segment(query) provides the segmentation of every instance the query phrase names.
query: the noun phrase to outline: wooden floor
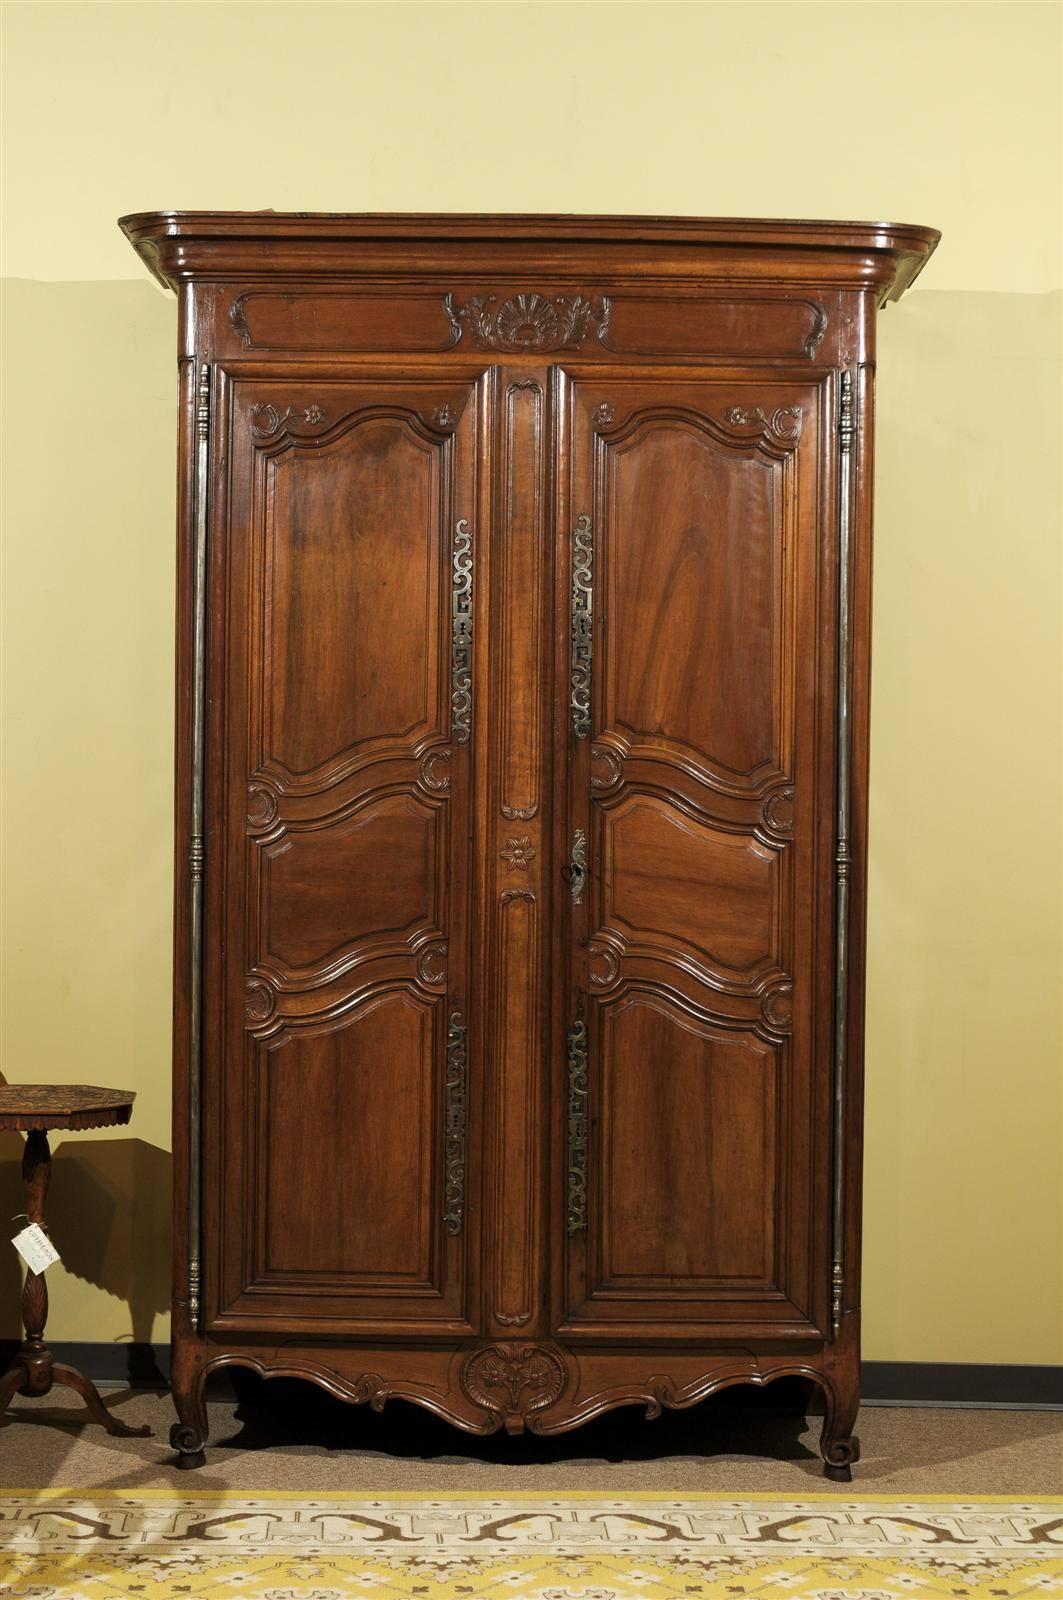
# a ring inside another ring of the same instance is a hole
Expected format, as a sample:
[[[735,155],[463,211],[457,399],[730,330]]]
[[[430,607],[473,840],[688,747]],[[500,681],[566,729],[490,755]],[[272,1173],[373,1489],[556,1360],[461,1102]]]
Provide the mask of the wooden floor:
[[[154,1438],[115,1439],[65,1405],[19,1398],[0,1428],[0,1487],[27,1489],[46,1486],[120,1488],[172,1486],[321,1492],[331,1490],[518,1491],[694,1491],[798,1495],[832,1490],[841,1494],[1040,1495],[1063,1493],[1063,1414],[1057,1412],[867,1407],[859,1419],[863,1453],[851,1491],[823,1480],[816,1450],[818,1419],[717,1397],[685,1413],[670,1413],[648,1424],[637,1409],[621,1410],[561,1439],[471,1438],[436,1421],[418,1408],[393,1403],[380,1416],[336,1402],[313,1387],[279,1381],[268,1387],[249,1378],[239,1397],[210,1402],[212,1440],[205,1468],[189,1473],[175,1471],[167,1439],[174,1411],[167,1395],[111,1390],[106,1399],[124,1421],[151,1424]]]

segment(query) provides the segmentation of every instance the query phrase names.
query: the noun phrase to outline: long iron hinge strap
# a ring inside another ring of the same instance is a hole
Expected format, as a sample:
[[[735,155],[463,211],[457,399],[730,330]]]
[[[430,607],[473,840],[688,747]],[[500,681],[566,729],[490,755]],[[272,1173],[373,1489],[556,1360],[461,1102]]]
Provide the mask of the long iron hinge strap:
[[[462,1232],[465,1207],[467,1106],[467,1029],[459,1009],[452,1009],[449,1015],[446,1048],[444,1154],[444,1228],[449,1235],[456,1236]]]
[[[192,569],[191,714],[190,741],[189,950],[188,1115],[188,1312],[194,1329],[199,1323],[202,1262],[201,1241],[201,1141],[203,907],[205,855],[204,803],[205,769],[206,656],[206,602],[211,388],[209,364],[203,362],[198,371],[195,411],[194,535]]]
[[[570,640],[570,709],[573,733],[577,739],[587,739],[591,728],[591,687],[593,656],[593,540],[591,519],[586,513],[577,518],[572,534],[571,623]]]
[[[831,1319],[833,1335],[838,1335],[844,1306],[846,1269],[845,1226],[846,1067],[847,1063],[850,867],[850,802],[852,746],[850,685],[852,662],[851,614],[852,597],[851,514],[854,425],[852,371],[841,373],[839,419],[839,497],[837,690],[837,771],[836,832],[834,1082],[833,1117],[833,1253],[831,1287]]]
[[[580,1014],[568,1031],[567,1167],[567,1227],[570,1234],[580,1231],[587,1226],[588,1100],[588,1039],[586,1023]]]
[[[451,652],[452,694],[451,699],[452,737],[455,744],[468,745],[471,735],[472,699],[473,578],[472,534],[467,519],[461,518],[455,525],[453,540],[452,567],[452,647]]]

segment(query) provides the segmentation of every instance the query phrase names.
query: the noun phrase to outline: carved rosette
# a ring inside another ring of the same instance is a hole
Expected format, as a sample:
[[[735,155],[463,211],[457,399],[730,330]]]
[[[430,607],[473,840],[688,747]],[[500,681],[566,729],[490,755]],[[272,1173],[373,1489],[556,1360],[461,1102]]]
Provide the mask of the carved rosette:
[[[595,303],[577,294],[547,297],[537,292],[525,292],[514,295],[497,305],[497,295],[471,296],[463,306],[449,292],[442,302],[457,343],[467,330],[479,347],[514,352],[547,352],[579,347],[593,325],[600,340],[607,330],[611,304],[604,295]]]
[[[536,851],[529,836],[509,837],[505,848],[500,851],[500,858],[506,862],[508,871],[528,871],[532,862],[536,856]]]
[[[522,1433],[529,1416],[555,1403],[564,1391],[567,1377],[564,1363],[556,1351],[542,1344],[498,1343],[472,1351],[462,1366],[460,1380],[463,1391],[473,1403],[499,1416],[508,1433]]]

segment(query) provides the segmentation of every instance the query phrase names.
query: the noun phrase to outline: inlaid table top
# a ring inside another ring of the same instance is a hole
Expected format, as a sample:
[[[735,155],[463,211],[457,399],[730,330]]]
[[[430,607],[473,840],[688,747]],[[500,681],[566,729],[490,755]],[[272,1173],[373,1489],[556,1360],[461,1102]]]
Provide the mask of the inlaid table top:
[[[128,1123],[136,1092],[86,1085],[10,1084],[0,1086],[0,1130],[45,1130],[53,1128],[82,1129]]]

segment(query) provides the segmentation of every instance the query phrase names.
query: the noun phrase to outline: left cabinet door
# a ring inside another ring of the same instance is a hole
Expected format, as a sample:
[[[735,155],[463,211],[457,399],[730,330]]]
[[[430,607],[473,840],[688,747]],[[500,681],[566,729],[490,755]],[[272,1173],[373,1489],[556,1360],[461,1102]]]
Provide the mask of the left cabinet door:
[[[204,1125],[205,1310],[207,1330],[364,1335],[472,1333],[467,1264],[475,1259],[471,1187],[478,1175],[477,1066],[470,1015],[472,928],[470,842],[479,701],[474,691],[479,517],[474,453],[484,406],[481,371],[241,365],[217,371],[209,599]]]

